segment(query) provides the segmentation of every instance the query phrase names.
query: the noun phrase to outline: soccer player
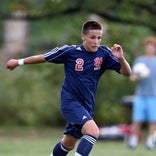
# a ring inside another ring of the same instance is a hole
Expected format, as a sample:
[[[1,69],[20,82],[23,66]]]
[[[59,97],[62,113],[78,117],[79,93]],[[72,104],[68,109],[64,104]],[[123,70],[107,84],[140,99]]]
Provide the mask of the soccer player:
[[[125,59],[122,47],[115,43],[111,49],[104,45],[100,45],[103,31],[102,26],[99,22],[93,21],[86,21],[82,27],[81,36],[83,43],[80,45],[65,45],[61,47],[57,47],[48,52],[44,54],[37,55],[24,58],[18,60],[14,59],[9,60],[6,65],[8,69],[12,70],[16,68],[17,66],[27,64],[32,64],[48,62],[55,63],[63,63],[64,65],[65,75],[64,82],[62,86],[61,97],[61,112],[67,123],[62,140],[56,144],[50,156],[66,156],[69,151],[73,149],[79,139],[80,139],[75,155],[76,156],[88,156],[99,135],[99,129],[93,118],[95,97],[98,81],[102,74],[107,70],[113,70],[126,76],[130,76],[131,70],[129,63]]]

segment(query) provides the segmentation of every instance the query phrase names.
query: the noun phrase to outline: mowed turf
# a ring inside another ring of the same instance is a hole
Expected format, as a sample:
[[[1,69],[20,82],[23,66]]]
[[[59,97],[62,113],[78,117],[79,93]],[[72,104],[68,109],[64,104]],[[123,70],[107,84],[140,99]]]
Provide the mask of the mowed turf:
[[[63,129],[59,128],[32,128],[25,127],[27,128],[11,127],[0,127],[0,156],[49,156],[52,148],[60,139],[62,137],[62,133]],[[155,156],[156,154],[156,148],[152,150],[147,150],[145,147],[145,140],[142,140],[139,145],[137,149],[133,150],[128,149],[125,141],[97,141],[97,142],[94,147],[90,156]],[[74,156],[74,154],[75,150],[74,150],[67,156]]]

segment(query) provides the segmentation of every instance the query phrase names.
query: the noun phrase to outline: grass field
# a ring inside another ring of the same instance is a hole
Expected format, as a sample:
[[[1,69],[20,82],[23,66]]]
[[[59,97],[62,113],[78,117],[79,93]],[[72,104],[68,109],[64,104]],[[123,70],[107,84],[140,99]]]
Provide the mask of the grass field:
[[[0,127],[0,156],[49,156],[52,148],[55,144],[62,136],[62,129],[56,128],[45,128],[41,129],[31,128],[4,127]],[[136,150],[131,150],[127,148],[127,146],[126,142],[122,141],[97,141],[97,142],[94,147],[90,156],[155,156],[156,154],[156,148],[152,150],[147,150],[145,147],[145,142],[143,139]],[[69,156],[74,156],[74,150],[68,155]]]

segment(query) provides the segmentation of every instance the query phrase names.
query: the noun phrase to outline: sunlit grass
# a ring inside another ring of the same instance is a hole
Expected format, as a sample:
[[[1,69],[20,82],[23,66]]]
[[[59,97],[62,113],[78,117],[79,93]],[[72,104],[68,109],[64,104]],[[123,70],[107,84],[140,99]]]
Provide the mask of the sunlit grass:
[[[0,156],[49,156],[52,148],[61,138],[63,129],[57,128],[27,128],[20,128],[12,127],[14,128],[8,127],[0,127]],[[137,149],[135,150],[131,150],[127,148],[127,145],[125,141],[97,141],[97,142],[94,147],[90,156],[105,156],[103,155],[110,156],[155,156],[156,150],[156,148],[152,150],[147,150],[145,147],[145,140],[141,141]],[[70,156],[74,156],[75,149],[68,154]]]

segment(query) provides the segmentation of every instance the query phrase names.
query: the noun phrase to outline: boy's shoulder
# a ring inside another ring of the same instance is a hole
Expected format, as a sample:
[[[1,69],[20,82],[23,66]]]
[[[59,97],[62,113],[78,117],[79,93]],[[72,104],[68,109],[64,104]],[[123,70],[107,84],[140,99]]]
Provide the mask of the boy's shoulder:
[[[106,55],[110,55],[112,52],[112,51],[109,47],[104,45],[100,45],[98,50],[101,54],[102,53]]]
[[[69,51],[73,51],[77,50],[82,51],[82,49],[80,45],[64,45],[58,49],[63,50],[64,50],[67,51],[65,50]]]
[[[110,51],[112,50],[107,46],[105,45],[100,45],[100,47],[99,47],[101,50]]]

